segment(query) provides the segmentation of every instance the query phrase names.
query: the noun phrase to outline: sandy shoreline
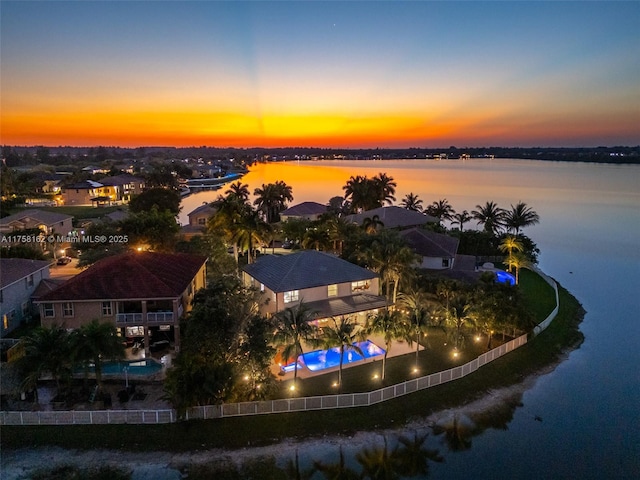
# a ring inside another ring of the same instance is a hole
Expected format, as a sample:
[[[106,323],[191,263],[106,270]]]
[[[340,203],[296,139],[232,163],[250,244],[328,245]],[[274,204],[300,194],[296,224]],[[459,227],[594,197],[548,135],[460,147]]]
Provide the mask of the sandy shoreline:
[[[455,408],[439,411],[398,428],[375,431],[358,432],[352,436],[329,436],[299,440],[295,439],[287,439],[272,445],[234,450],[216,449],[186,453],[160,452],[125,452],[109,450],[67,450],[56,447],[11,450],[3,449],[0,462],[3,480],[17,480],[29,478],[29,473],[41,469],[49,469],[62,465],[72,465],[84,468],[100,465],[110,465],[132,470],[134,480],[169,480],[183,478],[180,470],[189,465],[201,465],[213,462],[232,462],[239,466],[249,459],[264,457],[272,457],[280,462],[292,458],[295,453],[337,451],[340,446],[348,446],[352,448],[370,446],[383,436],[411,434],[417,430],[426,429],[446,421],[454,416],[465,417],[475,423],[493,410],[508,408],[513,411],[519,403],[524,392],[533,387],[539,377],[551,372],[565,359],[563,357],[553,364],[525,378],[523,382],[511,386],[490,391],[481,398]]]

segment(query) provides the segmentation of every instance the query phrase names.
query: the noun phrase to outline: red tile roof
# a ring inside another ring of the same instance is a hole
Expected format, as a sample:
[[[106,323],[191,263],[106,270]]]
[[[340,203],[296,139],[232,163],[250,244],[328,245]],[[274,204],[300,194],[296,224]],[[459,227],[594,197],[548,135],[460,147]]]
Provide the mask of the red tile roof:
[[[56,289],[42,296],[39,302],[106,299],[112,300],[174,298],[178,297],[187,289],[189,284],[206,261],[206,257],[184,254],[174,254],[150,252],[132,252],[103,259],[81,273],[72,278]]]

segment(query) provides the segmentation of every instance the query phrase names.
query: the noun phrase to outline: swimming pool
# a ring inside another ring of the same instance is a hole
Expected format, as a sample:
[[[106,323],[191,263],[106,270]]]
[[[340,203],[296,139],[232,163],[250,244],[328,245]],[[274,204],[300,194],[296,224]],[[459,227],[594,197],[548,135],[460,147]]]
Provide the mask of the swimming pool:
[[[334,367],[340,365],[340,347],[335,347],[328,350],[318,350],[302,354],[298,358],[298,368],[305,366],[311,371],[318,371]],[[343,365],[385,354],[385,350],[379,347],[369,340],[358,342],[353,343],[362,350],[364,357],[352,349],[343,351]],[[284,372],[290,372],[294,370],[296,364],[292,363],[281,367]]]
[[[162,369],[162,364],[152,359],[143,359],[139,360],[115,362],[111,361],[102,363],[102,375],[117,375],[125,373],[124,369],[127,368],[127,375],[151,375],[158,372]],[[89,367],[89,372],[94,372],[94,367],[93,364]]]
[[[495,272],[496,276],[496,280],[500,283],[508,284],[513,286],[516,283],[515,278],[513,275],[507,272],[503,271],[497,271]]]

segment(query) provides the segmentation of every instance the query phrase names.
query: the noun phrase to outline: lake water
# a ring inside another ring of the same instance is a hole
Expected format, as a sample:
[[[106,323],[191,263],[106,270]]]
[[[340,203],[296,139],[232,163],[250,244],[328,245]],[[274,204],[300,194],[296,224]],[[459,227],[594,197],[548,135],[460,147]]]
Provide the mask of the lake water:
[[[551,373],[542,376],[522,397],[523,406],[516,409],[506,429],[489,429],[472,439],[472,447],[460,452],[450,452],[439,437],[432,435],[429,440],[445,458],[445,463],[431,463],[429,478],[515,478],[519,479],[560,478],[640,478],[640,166],[625,166],[501,159],[473,159],[467,160],[332,161],[265,164],[255,166],[242,180],[252,191],[261,184],[282,180],[293,187],[294,204],[306,201],[325,203],[332,197],[343,194],[342,187],[351,175],[374,175],[383,171],[397,182],[396,196],[398,203],[409,191],[416,194],[427,204],[445,197],[457,211],[470,210],[490,200],[505,208],[522,200],[540,214],[541,223],[524,230],[541,248],[539,266],[574,294],[588,310],[581,328],[585,342]],[[186,223],[186,214],[203,203],[215,199],[221,192],[204,192],[187,197],[183,202],[182,223]]]

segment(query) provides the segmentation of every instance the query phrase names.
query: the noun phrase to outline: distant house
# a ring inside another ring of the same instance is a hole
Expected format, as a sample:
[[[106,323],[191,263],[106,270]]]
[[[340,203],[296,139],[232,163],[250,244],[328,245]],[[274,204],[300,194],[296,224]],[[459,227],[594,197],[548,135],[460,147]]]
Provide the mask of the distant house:
[[[100,178],[99,181],[103,186],[103,195],[109,196],[111,200],[116,202],[127,203],[131,200],[132,196],[138,195],[143,192],[145,185],[145,180],[128,174],[123,174],[119,175]]]
[[[198,207],[189,213],[188,212],[189,225],[199,227],[205,227],[209,218],[217,211],[211,204],[205,203]]]
[[[401,231],[400,234],[407,242],[410,247],[422,258],[419,267],[429,269],[453,269],[459,243],[458,239],[447,235],[434,232],[419,228],[412,228],[412,229]]]
[[[388,206],[370,210],[355,214],[349,215],[345,217],[346,221],[360,225],[364,223],[367,218],[372,219],[375,215],[383,224],[384,228],[395,229],[404,229],[422,226],[431,223],[435,224],[439,223],[438,219],[429,215],[407,209],[397,206]]]
[[[31,318],[33,311],[31,296],[42,281],[48,279],[50,274],[49,270],[50,262],[46,261],[15,258],[0,258],[0,312],[2,323],[0,330],[0,336],[4,337],[25,321]]]
[[[131,200],[132,196],[140,194],[144,190],[145,182],[143,179],[126,174],[101,178],[99,181],[88,180],[65,186],[62,194],[65,205],[106,205],[127,203]]]
[[[292,218],[303,219],[314,221],[318,220],[320,216],[327,212],[327,206],[316,202],[304,202],[293,206],[279,213],[282,221],[286,221]]]
[[[53,234],[67,236],[73,229],[72,221],[73,217],[69,215],[37,209],[29,209],[0,219],[0,232],[6,235],[15,232],[27,229],[39,228],[47,235]]]
[[[303,302],[311,309],[318,323],[331,317],[346,315],[357,315],[360,321],[364,321],[364,315],[369,312],[387,306],[387,300],[379,294],[380,285],[378,274],[329,254],[313,250],[304,250],[290,255],[276,256],[266,255],[259,258],[257,262],[243,267],[243,281],[245,285],[259,288],[262,293],[261,314],[272,315]]]
[[[151,341],[161,338],[172,338],[178,351],[180,343],[179,321],[184,312],[190,310],[193,297],[196,291],[204,287],[206,282],[206,257],[183,254],[172,254],[149,252],[130,252],[101,260],[55,289],[41,295],[35,302],[39,306],[42,325],[47,326],[56,324],[75,329],[95,319],[111,323],[118,328],[122,336],[130,339],[137,338],[144,340],[145,351],[149,351]]]

